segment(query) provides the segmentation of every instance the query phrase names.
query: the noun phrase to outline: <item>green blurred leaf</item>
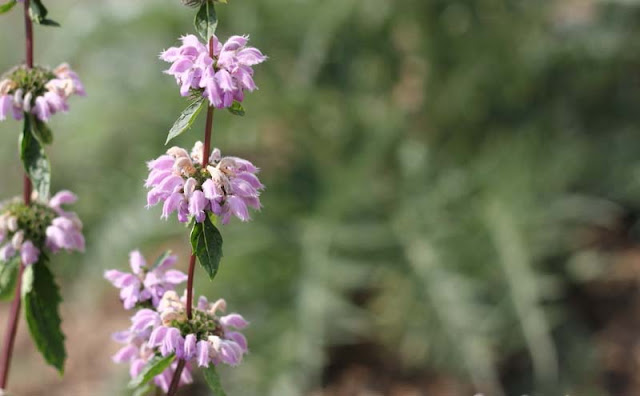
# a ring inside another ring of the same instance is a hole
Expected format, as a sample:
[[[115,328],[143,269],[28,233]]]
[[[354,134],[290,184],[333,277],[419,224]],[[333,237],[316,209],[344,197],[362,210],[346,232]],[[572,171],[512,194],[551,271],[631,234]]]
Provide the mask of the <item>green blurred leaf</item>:
[[[29,14],[31,19],[34,23],[41,24],[43,20],[45,20],[48,13],[47,9],[40,0],[31,0],[29,7]]]
[[[131,388],[137,388],[148,383],[150,381],[156,376],[162,373],[165,369],[169,367],[175,358],[174,354],[165,357],[157,356],[153,357],[138,376],[130,381],[128,386]]]
[[[17,256],[7,262],[0,262],[0,300],[6,300],[11,298],[15,289],[16,282],[18,271],[18,267],[20,263],[19,254]]]
[[[7,12],[11,10],[16,4],[17,3],[16,0],[11,0],[6,3],[1,5],[0,6],[0,14],[6,13]]]
[[[199,35],[207,42],[215,33],[217,26],[218,22],[214,4],[211,0],[206,0],[201,6],[195,18],[194,23],[195,28]]]
[[[64,341],[65,337],[61,329],[61,320],[59,314],[59,305],[62,300],[52,274],[48,268],[44,255],[41,255],[40,261],[25,268],[24,277],[25,291],[22,296],[25,309],[25,315],[32,338],[38,349],[42,354],[46,362],[58,369],[61,375],[64,371],[64,363],[66,356]]]
[[[154,388],[149,382],[145,385],[135,389],[132,393],[131,396],[144,396],[149,394]]]
[[[185,132],[190,128],[197,117],[203,106],[205,102],[204,98],[201,97],[191,104],[183,111],[170,130],[166,140],[165,144],[167,144],[174,138]]]
[[[53,136],[52,132],[46,123],[42,121],[36,117],[32,119],[33,123],[33,133],[36,138],[41,145],[45,145],[53,143]]]
[[[245,115],[245,111],[241,103],[237,101],[234,100],[232,106],[228,108],[229,112],[230,112],[235,115],[239,116],[243,116]]]
[[[60,27],[60,24],[57,22],[53,20],[49,19],[44,19],[39,23],[42,25],[56,27]]]
[[[214,365],[210,365],[209,367],[203,369],[203,373],[206,381],[209,387],[213,392],[213,396],[227,396],[223,389],[221,383],[220,378]]]
[[[202,223],[195,223],[192,230],[190,239],[193,250],[198,258],[201,265],[207,272],[211,280],[213,280],[218,270],[222,254],[222,237],[219,231],[207,216]]]
[[[39,199],[44,201],[48,199],[50,188],[50,165],[43,148],[34,136],[34,116],[25,113],[24,126],[20,144],[21,148],[21,158],[23,162],[25,170],[29,176],[35,190],[38,194]]]

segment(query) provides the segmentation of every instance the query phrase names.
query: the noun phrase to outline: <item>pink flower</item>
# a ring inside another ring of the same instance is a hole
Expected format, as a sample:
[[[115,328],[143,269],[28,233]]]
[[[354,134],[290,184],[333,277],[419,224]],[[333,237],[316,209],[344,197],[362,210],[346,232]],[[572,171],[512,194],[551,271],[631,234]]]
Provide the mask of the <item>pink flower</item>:
[[[175,286],[186,281],[188,277],[180,271],[172,269],[177,260],[175,255],[163,256],[162,260],[154,267],[149,267],[146,261],[139,251],[134,251],[130,253],[130,265],[133,273],[122,272],[117,270],[109,270],[105,272],[105,278],[109,281],[116,287],[120,289],[120,297],[123,303],[125,309],[129,309],[134,308],[136,304],[148,302],[155,308],[166,291],[174,290]]]
[[[219,108],[226,108],[231,106],[234,100],[241,102],[244,98],[244,90],[253,91],[257,88],[253,80],[253,66],[263,62],[267,59],[258,49],[246,46],[249,37],[243,36],[232,36],[222,46],[217,37],[213,35],[213,57],[209,52],[208,47],[200,42],[196,36],[188,35],[181,38],[182,43],[181,47],[172,47],[164,51],[159,55],[161,60],[171,63],[170,68],[164,72],[173,76],[180,87],[180,95],[189,96],[191,90],[200,91],[202,95],[207,98],[212,106]]]
[[[45,89],[26,91],[32,87],[21,87],[19,80],[14,81],[11,74],[5,79],[0,82],[0,121],[4,120],[11,113],[14,119],[21,120],[24,112],[34,114],[38,119],[45,122],[49,120],[52,115],[59,112],[66,112],[69,107],[67,101],[73,94],[82,96],[86,95],[84,87],[77,74],[64,62],[52,71],[40,68],[36,68],[29,71]],[[54,78],[47,80],[42,80],[43,76],[54,74]]]
[[[242,221],[250,220],[249,208],[260,209],[260,192],[264,187],[256,175],[260,171],[250,161],[236,157],[222,157],[219,149],[214,149],[210,156],[208,166],[203,170],[202,151],[204,146],[198,141],[190,154],[182,148],[173,147],[164,155],[148,163],[150,172],[145,184],[150,190],[147,195],[147,207],[163,202],[162,218],[167,218],[172,213],[177,211],[179,222],[188,222],[190,217],[194,217],[196,222],[203,222],[209,212],[221,217],[223,224],[227,224],[233,214]]]
[[[27,207],[18,200],[11,201],[5,205],[5,212],[0,215],[0,259],[6,261],[11,259],[20,252],[20,258],[26,266],[37,262],[42,252],[55,253],[62,249],[68,250],[83,251],[85,246],[85,242],[82,232],[82,224],[78,217],[75,213],[64,210],[61,205],[75,202],[76,198],[74,194],[68,191],[60,191],[49,200],[48,205],[32,205]],[[23,217],[19,219],[25,213],[29,213],[30,218],[40,219],[41,223]],[[30,235],[30,240],[26,239],[24,235]],[[5,245],[1,246],[4,241],[7,241]]]

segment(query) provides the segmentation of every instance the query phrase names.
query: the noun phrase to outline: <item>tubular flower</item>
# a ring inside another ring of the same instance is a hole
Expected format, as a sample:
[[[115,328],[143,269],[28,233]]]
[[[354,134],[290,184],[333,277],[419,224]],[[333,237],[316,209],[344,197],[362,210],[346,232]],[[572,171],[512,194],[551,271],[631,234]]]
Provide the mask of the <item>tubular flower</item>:
[[[157,308],[158,316],[146,324],[149,328],[155,325],[150,335],[148,342],[149,347],[156,348],[163,357],[175,352],[178,358],[193,362],[201,367],[223,363],[233,366],[239,365],[243,357],[248,351],[247,341],[243,334],[237,331],[246,327],[248,323],[242,316],[236,313],[218,317],[216,311],[224,311],[227,303],[222,299],[210,304],[204,297],[200,297],[197,307],[192,310],[193,320],[187,320],[186,313],[185,300],[178,297],[175,292],[166,292]]]
[[[166,291],[155,309],[144,308],[136,312],[131,319],[131,326],[127,330],[115,333],[112,338],[123,345],[112,358],[115,363],[130,363],[130,376],[135,379],[154,356],[166,357],[175,354],[176,359],[171,366],[154,378],[153,382],[166,392],[177,365],[177,359],[186,360],[185,370],[181,375],[180,385],[193,382],[191,370],[194,365],[207,368],[210,364],[217,365],[222,363],[234,366],[239,365],[248,350],[247,340],[243,334],[238,332],[249,324],[241,315],[234,313],[222,316],[217,315],[218,311],[226,311],[226,303],[222,298],[210,304],[205,297],[200,297],[197,306],[192,311],[192,319],[188,320],[186,314],[185,297],[180,298],[175,291]]]
[[[162,255],[153,266],[149,266],[144,258],[139,251],[132,251],[130,254],[130,265],[133,273],[122,272],[115,270],[109,270],[105,272],[105,278],[109,281],[116,287],[120,289],[120,297],[123,303],[125,309],[130,309],[139,303],[150,303],[152,307],[156,307],[165,292],[169,290],[173,290],[175,286],[186,281],[188,277],[180,271],[172,269],[177,260],[177,256],[173,255]]]
[[[211,57],[207,46],[199,41],[195,35],[187,35],[181,38],[182,45],[178,47],[172,47],[164,51],[159,55],[161,60],[171,63],[170,68],[164,72],[173,76],[180,87],[180,96],[189,96],[192,91],[196,91],[202,96],[208,99],[211,105],[217,108],[226,108],[231,106],[234,101],[243,102],[245,91],[255,91],[257,87],[253,79],[253,66],[264,62],[267,57],[254,47],[247,47],[248,36],[232,36],[222,45],[216,36],[212,36],[213,44],[213,57]]]
[[[111,359],[116,363],[129,363],[130,367],[129,372],[132,379],[137,377],[155,354],[154,350],[148,346],[148,339],[151,331],[147,326],[139,330],[127,330],[113,334],[112,338],[119,343],[124,344]],[[177,363],[175,360],[169,367],[153,379],[154,384],[160,387],[164,392],[168,391],[173,376],[177,367]],[[181,376],[179,385],[189,384],[193,382],[193,378],[191,372],[191,364],[187,362]],[[133,320],[139,319],[135,315]]]
[[[70,96],[74,94],[83,96],[86,94],[83,86],[77,74],[65,63],[51,70],[39,66],[29,69],[24,66],[17,67],[5,74],[0,80],[0,121],[5,119],[11,114],[15,120],[23,119],[23,113],[32,113],[41,121],[47,122],[54,113],[67,111],[69,107],[67,101]]]
[[[202,153],[202,143],[197,141],[190,155],[186,150],[176,147],[169,148],[167,154],[147,163],[150,173],[144,185],[150,189],[147,196],[148,207],[163,201],[162,217],[167,218],[172,213],[177,210],[179,222],[188,222],[190,215],[197,222],[203,222],[209,211],[222,218],[222,224],[227,224],[232,214],[244,221],[250,220],[249,208],[260,209],[260,191],[264,189],[256,175],[259,170],[249,161],[236,157],[222,157],[219,149],[214,149],[209,159],[209,164],[203,168]]]
[[[30,265],[37,262],[42,252],[55,253],[62,249],[70,251],[84,251],[85,242],[82,232],[82,224],[75,213],[66,211],[60,206],[74,202],[78,199],[74,194],[68,191],[61,191],[52,197],[46,205],[39,202],[33,202],[28,207],[17,198],[0,206],[0,261],[8,262],[19,255],[24,265]]]

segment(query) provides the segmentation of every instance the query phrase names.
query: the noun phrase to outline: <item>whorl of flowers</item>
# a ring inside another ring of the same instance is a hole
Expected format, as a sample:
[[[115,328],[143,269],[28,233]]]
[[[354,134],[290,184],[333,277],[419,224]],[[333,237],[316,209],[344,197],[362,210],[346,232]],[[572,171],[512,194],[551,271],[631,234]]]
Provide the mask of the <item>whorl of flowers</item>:
[[[0,260],[7,262],[11,260],[19,254],[24,265],[29,265],[37,262],[42,252],[49,253],[55,253],[62,249],[70,251],[84,251],[85,241],[82,232],[82,224],[78,217],[75,213],[66,211],[60,206],[73,203],[78,199],[75,195],[68,191],[61,191],[52,197],[47,204],[33,202],[28,206],[17,199],[5,203],[0,210]]]
[[[176,358],[186,361],[185,371],[181,374],[180,385],[193,382],[191,371],[193,366],[205,367],[222,363],[235,366],[240,364],[244,355],[248,352],[247,340],[243,334],[237,331],[246,327],[249,323],[240,315],[236,313],[218,317],[217,312],[226,310],[226,302],[222,299],[210,304],[205,297],[201,297],[192,312],[193,318],[189,321],[186,314],[185,297],[180,298],[175,291],[166,291],[156,307],[140,309],[131,319],[132,324],[129,329],[113,334],[113,340],[125,345],[112,357],[115,363],[129,363],[131,377],[136,378],[154,355],[165,357],[175,353]],[[166,392],[176,368],[175,360],[170,366],[152,380]]]
[[[191,215],[197,222],[203,222],[209,211],[222,218],[222,224],[227,224],[232,214],[244,221],[250,220],[249,208],[260,209],[260,192],[264,187],[256,176],[259,170],[249,161],[236,157],[222,157],[220,151],[216,147],[210,156],[208,165],[203,169],[202,152],[202,142],[197,142],[190,154],[184,149],[177,147],[170,148],[166,154],[148,163],[150,173],[144,186],[151,188],[147,196],[148,207],[163,201],[162,217],[167,218],[172,212],[177,211],[179,222],[188,222]]]
[[[247,47],[248,37],[244,36],[232,36],[222,46],[216,36],[212,36],[213,44],[213,57],[211,57],[207,46],[199,41],[195,35],[187,35],[181,38],[182,45],[178,47],[172,47],[161,53],[160,59],[173,64],[165,73],[173,76],[180,87],[180,95],[189,97],[194,89],[209,100],[212,106],[219,108],[231,107],[234,101],[242,102],[244,98],[244,91],[255,91],[257,87],[253,79],[254,72],[252,66],[265,62],[266,58],[257,48]]]
[[[138,304],[146,304],[155,308],[166,291],[174,290],[175,286],[186,281],[188,277],[180,271],[172,269],[178,257],[174,255],[163,255],[154,265],[149,266],[143,256],[139,251],[134,251],[130,253],[130,265],[133,273],[122,272],[117,270],[110,270],[105,273],[105,278],[111,282],[114,286],[120,289],[120,295],[125,309],[129,309],[133,308]]]
[[[148,341],[152,330],[148,328],[139,329],[132,326],[132,328],[124,331],[118,332],[112,335],[113,340],[124,345],[111,359],[116,363],[129,363],[129,373],[132,379],[138,377],[151,360],[156,354],[156,350],[148,345]],[[175,360],[171,365],[160,374],[153,378],[154,384],[158,386],[165,392],[167,392],[178,363]],[[179,385],[185,385],[193,382],[193,378],[191,372],[191,364],[187,363],[181,374]]]
[[[40,120],[46,122],[55,113],[68,110],[69,107],[67,101],[70,96],[74,94],[83,96],[86,94],[83,86],[77,74],[65,63],[51,70],[38,66],[31,69],[21,66],[15,68],[0,78],[0,120],[5,120],[10,113],[15,120],[22,120],[24,112],[33,114]]]

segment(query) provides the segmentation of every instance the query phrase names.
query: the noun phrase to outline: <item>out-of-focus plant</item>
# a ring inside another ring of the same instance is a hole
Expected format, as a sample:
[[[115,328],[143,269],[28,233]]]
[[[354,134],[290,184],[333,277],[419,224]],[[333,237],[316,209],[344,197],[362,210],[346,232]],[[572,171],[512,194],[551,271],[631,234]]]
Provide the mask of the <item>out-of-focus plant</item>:
[[[34,54],[33,24],[59,26],[57,22],[47,18],[48,11],[40,0],[11,0],[0,7],[0,14],[8,13],[19,2],[24,5],[25,40],[25,52],[26,62],[11,69],[0,77],[0,121],[12,118],[23,121],[23,128],[20,136],[19,152],[25,172],[22,198],[11,199],[0,203],[0,298],[12,300],[0,363],[0,394],[6,390],[21,306],[24,301],[25,316],[33,341],[47,362],[63,374],[66,354],[59,312],[60,292],[49,266],[52,255],[62,250],[73,251],[84,251],[85,245],[81,222],[76,214],[65,210],[62,205],[74,203],[78,198],[69,191],[62,191],[50,197],[51,168],[44,148],[53,142],[53,133],[46,123],[54,113],[68,111],[68,98],[74,94],[85,95],[84,88],[78,76],[66,63],[52,69],[34,64]]]

